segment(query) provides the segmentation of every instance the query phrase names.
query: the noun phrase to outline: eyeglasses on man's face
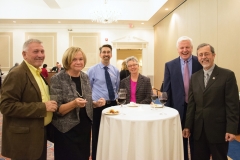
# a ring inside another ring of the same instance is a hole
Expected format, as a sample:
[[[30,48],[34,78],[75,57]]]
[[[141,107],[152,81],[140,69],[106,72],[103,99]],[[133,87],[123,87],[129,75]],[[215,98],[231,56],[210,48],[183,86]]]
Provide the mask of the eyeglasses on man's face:
[[[209,53],[207,52],[205,53],[200,53],[196,56],[200,57],[204,57],[202,56],[207,57],[211,54],[213,53]]]

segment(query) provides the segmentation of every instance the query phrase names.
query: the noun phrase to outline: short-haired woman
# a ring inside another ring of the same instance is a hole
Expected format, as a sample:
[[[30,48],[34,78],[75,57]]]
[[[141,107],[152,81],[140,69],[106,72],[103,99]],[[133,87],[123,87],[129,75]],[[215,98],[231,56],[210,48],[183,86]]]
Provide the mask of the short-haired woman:
[[[69,47],[65,52],[62,59],[64,70],[62,70],[51,78],[50,94],[57,96],[56,100],[58,104],[58,111],[54,113],[52,123],[55,128],[54,135],[54,154],[55,160],[64,160],[68,159],[77,160],[88,160],[90,156],[90,148],[91,126],[92,122],[93,106],[98,107],[105,105],[106,102],[105,99],[101,98],[96,102],[92,102],[92,93],[90,84],[88,76],[82,70],[85,66],[87,61],[86,56],[82,50],[78,47]]]

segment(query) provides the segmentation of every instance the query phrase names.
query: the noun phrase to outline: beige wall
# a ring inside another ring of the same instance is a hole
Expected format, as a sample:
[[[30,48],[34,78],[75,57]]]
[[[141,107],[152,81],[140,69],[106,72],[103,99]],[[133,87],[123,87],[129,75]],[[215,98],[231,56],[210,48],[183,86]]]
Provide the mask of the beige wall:
[[[199,44],[204,42],[209,43],[215,48],[216,53],[215,62],[218,66],[230,69],[230,70],[234,71],[237,78],[238,84],[240,87],[240,72],[239,68],[240,58],[240,20],[239,16],[240,0],[188,0],[177,9],[171,14],[158,24],[154,28],[154,87],[159,88],[163,79],[164,75],[164,66],[166,62],[172,60],[178,56],[176,49],[176,42],[179,37],[184,35],[188,36],[192,38],[194,47],[193,54],[196,55],[196,49]]]
[[[4,32],[0,32],[0,62],[1,68],[3,72],[9,70],[12,66],[13,53],[12,49],[13,45],[13,37],[12,33],[8,32],[2,33]]]

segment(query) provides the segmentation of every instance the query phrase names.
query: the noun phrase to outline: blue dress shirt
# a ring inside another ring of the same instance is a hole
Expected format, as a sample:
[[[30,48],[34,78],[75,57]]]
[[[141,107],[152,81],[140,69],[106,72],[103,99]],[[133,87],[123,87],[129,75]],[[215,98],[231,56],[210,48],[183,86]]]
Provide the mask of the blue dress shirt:
[[[89,69],[87,72],[90,82],[92,89],[92,98],[95,102],[96,101],[100,98],[105,98],[103,99],[109,100],[108,91],[105,78],[105,74],[104,65],[101,63],[99,63],[89,68]],[[109,72],[112,83],[113,88],[115,93],[115,99],[117,98],[117,94],[119,87],[120,79],[120,75],[119,70],[115,67],[112,65],[110,64],[106,67],[108,67],[108,72]]]

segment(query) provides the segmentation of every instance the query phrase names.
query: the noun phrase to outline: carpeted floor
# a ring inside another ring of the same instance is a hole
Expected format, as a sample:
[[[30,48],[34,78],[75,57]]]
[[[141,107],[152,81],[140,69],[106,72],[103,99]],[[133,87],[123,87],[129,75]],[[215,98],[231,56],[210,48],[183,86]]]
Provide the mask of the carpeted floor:
[[[229,147],[228,156],[232,158],[230,159],[236,160],[240,160],[240,142],[239,142],[235,140],[229,143]]]

